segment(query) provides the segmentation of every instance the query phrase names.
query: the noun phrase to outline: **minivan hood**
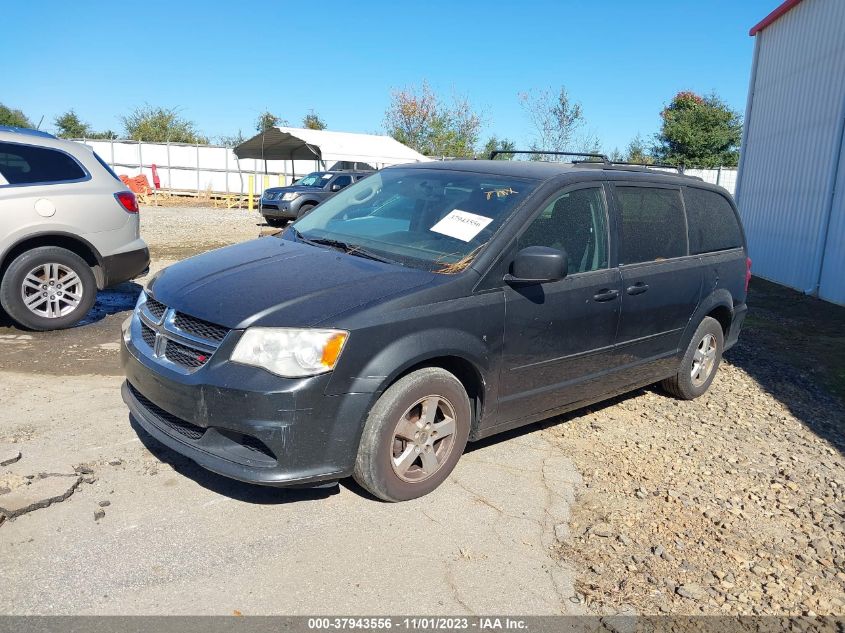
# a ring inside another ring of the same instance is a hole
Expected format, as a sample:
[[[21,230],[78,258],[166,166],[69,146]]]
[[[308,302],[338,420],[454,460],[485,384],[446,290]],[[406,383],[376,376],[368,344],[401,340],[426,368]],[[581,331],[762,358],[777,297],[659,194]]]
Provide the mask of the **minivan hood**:
[[[310,326],[373,301],[401,293],[433,281],[436,274],[366,259],[334,250],[272,237],[264,237],[196,256],[170,266],[157,275],[150,284],[149,292],[157,300],[186,314],[231,328],[244,328],[252,325],[273,326]]]

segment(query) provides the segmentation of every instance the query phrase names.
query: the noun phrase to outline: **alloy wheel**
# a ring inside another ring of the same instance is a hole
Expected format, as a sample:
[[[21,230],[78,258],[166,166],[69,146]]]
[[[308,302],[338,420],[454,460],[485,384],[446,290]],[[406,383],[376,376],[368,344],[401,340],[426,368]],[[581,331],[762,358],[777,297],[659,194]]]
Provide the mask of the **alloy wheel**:
[[[84,291],[82,281],[74,270],[62,264],[54,263],[44,263],[30,270],[24,278],[21,287],[21,296],[24,304],[28,310],[38,316],[45,318],[58,318],[73,312],[79,305],[82,299]]]
[[[717,342],[714,335],[708,333],[702,338],[693,355],[691,371],[690,372],[691,380],[694,386],[699,387],[707,381],[713,371],[716,364]]]
[[[449,457],[453,448],[456,429],[454,406],[445,398],[435,395],[422,398],[409,407],[397,422],[394,432],[391,464],[395,474],[404,481],[414,483],[427,479],[439,470]]]

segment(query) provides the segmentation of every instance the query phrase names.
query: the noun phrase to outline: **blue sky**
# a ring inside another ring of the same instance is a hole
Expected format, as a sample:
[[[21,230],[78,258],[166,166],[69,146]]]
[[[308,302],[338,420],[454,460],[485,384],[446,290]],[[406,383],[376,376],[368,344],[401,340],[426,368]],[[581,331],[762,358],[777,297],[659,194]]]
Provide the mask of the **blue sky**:
[[[121,130],[119,116],[144,103],[178,108],[208,136],[253,132],[256,116],[266,108],[296,124],[312,108],[336,131],[380,132],[391,90],[428,81],[440,95],[464,94],[485,118],[484,138],[494,133],[527,146],[533,132],[516,96],[521,92],[565,85],[572,97],[582,103],[589,130],[601,140],[604,149],[623,148],[637,132],[647,138],[659,128],[659,110],[678,90],[715,91],[736,110],[744,111],[753,47],[747,30],[779,4],[779,0],[635,0],[505,2],[466,0],[358,0],[354,2],[220,1],[71,2],[48,0],[4,5],[0,53],[1,103],[20,109],[49,131],[56,116],[70,107],[97,129]]]

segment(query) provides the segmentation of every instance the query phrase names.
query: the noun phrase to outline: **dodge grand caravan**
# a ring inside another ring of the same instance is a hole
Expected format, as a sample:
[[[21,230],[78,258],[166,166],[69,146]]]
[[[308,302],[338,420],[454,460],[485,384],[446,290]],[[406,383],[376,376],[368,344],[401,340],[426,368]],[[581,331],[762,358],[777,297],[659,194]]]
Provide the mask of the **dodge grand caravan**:
[[[745,314],[750,265],[737,212],[727,191],[696,179],[605,163],[561,164],[521,161],[453,161],[387,168],[345,189],[279,234],[207,253],[168,267],[151,280],[124,329],[122,359],[127,379],[121,391],[135,421],[155,438],[212,471],[250,483],[286,485],[334,481],[351,475],[372,494],[391,502],[426,495],[446,479],[469,442],[659,381],[675,398],[692,399],[704,393],[714,379],[723,351],[735,344]]]

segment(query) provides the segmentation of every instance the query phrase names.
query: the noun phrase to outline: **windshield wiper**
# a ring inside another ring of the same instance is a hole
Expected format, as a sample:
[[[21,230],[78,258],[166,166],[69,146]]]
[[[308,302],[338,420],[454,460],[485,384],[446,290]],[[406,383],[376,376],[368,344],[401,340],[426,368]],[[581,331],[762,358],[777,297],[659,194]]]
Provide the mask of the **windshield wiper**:
[[[299,231],[293,228],[294,234],[299,241],[315,245],[322,245],[341,250],[349,254],[384,263],[390,263],[402,265],[400,262],[378,255],[358,245],[352,245],[342,241],[329,238],[312,238],[303,236]]]

